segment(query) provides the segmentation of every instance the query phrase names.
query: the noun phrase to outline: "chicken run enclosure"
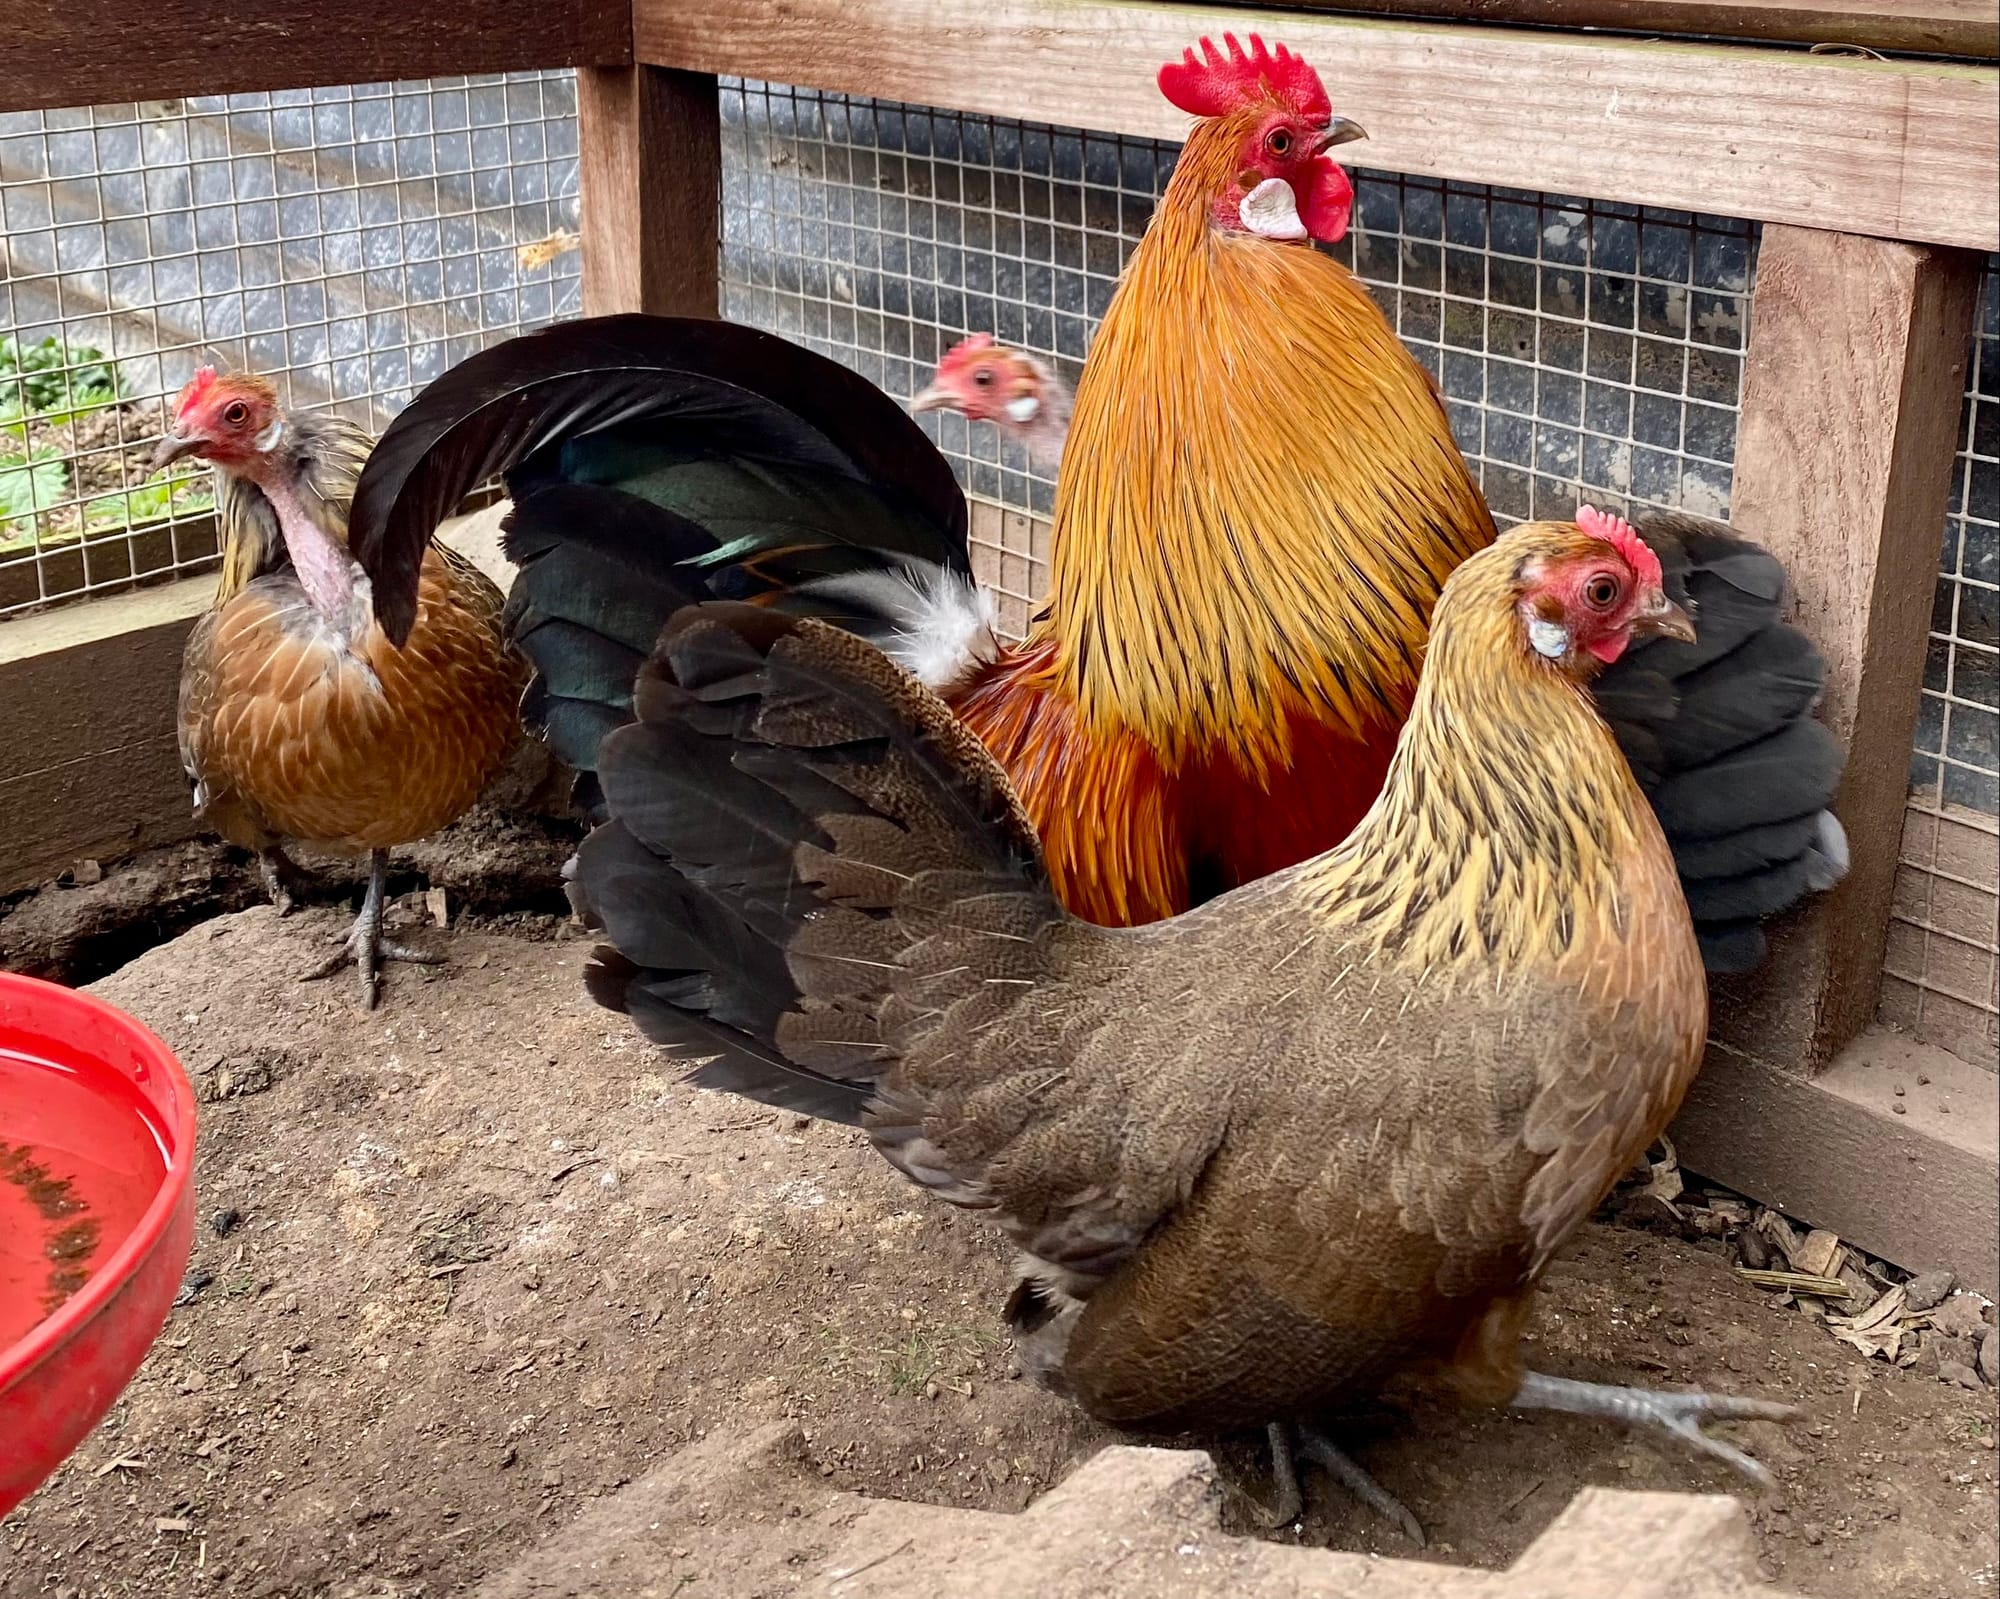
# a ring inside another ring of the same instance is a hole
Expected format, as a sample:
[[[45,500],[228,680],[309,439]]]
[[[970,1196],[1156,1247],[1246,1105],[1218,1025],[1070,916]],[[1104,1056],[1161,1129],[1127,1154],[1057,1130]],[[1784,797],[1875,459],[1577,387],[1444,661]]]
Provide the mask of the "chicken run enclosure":
[[[0,773],[10,827],[0,891],[22,891],[72,864],[186,837],[191,825],[170,729],[181,640],[212,589],[216,541],[203,477],[145,478],[165,399],[206,359],[269,373],[293,406],[340,406],[378,428],[427,381],[482,345],[558,318],[617,309],[722,315],[800,340],[907,398],[959,336],[988,330],[1076,377],[1120,271],[1173,167],[1179,118],[1153,91],[1152,68],[1200,32],[1258,26],[1321,65],[1337,109],[1361,122],[1354,228],[1339,249],[1443,388],[1455,432],[1501,521],[1570,513],[1579,500],[1722,516],[1777,549],[1796,577],[1800,614],[1834,663],[1828,717],[1851,749],[1840,807],[1855,849],[1847,884],[1785,927],[1769,970],[1719,987],[1709,1064],[1677,1130],[1685,1163],[1898,1259],[1944,1260],[1993,1287],[2000,821],[2000,348],[1993,6],[1510,0],[1473,7],[1409,0],[1252,13],[1136,0],[635,0],[570,0],[524,14],[493,0],[444,7],[263,5],[166,0],[134,15],[88,0],[33,11],[0,67]],[[1018,631],[1043,589],[1053,480],[987,425],[926,418],[973,500],[974,560]],[[1926,1086],[1892,1102],[1883,1063],[1914,1051]]]

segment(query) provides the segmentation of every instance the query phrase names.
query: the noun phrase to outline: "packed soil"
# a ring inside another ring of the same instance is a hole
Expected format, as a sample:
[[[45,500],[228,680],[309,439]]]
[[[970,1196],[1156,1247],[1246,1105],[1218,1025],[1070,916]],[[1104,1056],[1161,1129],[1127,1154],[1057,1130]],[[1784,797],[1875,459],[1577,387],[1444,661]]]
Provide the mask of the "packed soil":
[[[865,1493],[1018,1510],[1114,1436],[1020,1379],[997,1321],[1009,1264],[992,1231],[898,1181],[852,1132],[682,1086],[680,1069],[587,999],[577,978],[588,946],[560,920],[521,915],[505,931],[410,931],[451,956],[443,968],[391,967],[381,1010],[363,1013],[351,980],[296,981],[345,924],[337,909],[311,908],[282,921],[261,906],[203,922],[95,985],[168,1039],[201,1085],[200,1228],[183,1304],[112,1415],[53,1480],[0,1527],[0,1595],[435,1596],[463,1590],[690,1440],[784,1415],[800,1419],[822,1476]],[[1820,1599],[1944,1599],[1994,1590],[1995,1397],[1867,1358],[1735,1276],[1721,1248],[1595,1222],[1552,1268],[1530,1358],[1558,1374],[1779,1396],[1805,1408],[1799,1424],[1729,1429],[1777,1473],[1780,1492],[1750,1505],[1767,1576]],[[1581,1418],[1462,1412],[1425,1406],[1368,1419],[1348,1436],[1355,1453],[1429,1528],[1433,1559],[1504,1566],[1586,1485],[1735,1492],[1741,1484],[1718,1465]],[[1309,1473],[1305,1522],[1276,1536],[1408,1556],[1411,1547]],[[1236,1529],[1250,1532],[1269,1477],[1251,1441],[1219,1442]]]

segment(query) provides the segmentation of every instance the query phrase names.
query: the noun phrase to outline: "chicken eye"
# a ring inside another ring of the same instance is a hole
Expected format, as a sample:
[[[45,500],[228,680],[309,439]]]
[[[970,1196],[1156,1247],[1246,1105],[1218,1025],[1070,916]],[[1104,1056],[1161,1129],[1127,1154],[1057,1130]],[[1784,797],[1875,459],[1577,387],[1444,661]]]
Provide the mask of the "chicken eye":
[[[1293,137],[1288,129],[1281,127],[1271,131],[1266,140],[1266,148],[1273,156],[1282,157],[1289,153],[1293,144]]]
[[[233,426],[241,425],[247,420],[248,414],[247,407],[241,402],[235,402],[227,406],[223,414],[224,421]]]
[[[973,381],[976,386],[983,388],[991,386],[994,380],[994,372],[989,368],[980,368],[973,374]]]
[[[1600,573],[1591,578],[1584,588],[1584,597],[1591,606],[1599,610],[1607,610],[1613,607],[1620,597],[1621,586],[1615,577],[1606,573]]]

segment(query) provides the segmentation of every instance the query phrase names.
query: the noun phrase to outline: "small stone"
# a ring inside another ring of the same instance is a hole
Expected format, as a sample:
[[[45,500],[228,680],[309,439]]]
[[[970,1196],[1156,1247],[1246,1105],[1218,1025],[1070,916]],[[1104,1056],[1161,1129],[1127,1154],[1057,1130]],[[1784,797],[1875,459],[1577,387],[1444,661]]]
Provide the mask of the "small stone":
[[[1907,1114],[1906,1108],[1902,1103],[1897,1103],[1892,1106],[1893,1113],[1900,1115]]]
[[[1930,1084],[1931,1079],[1927,1075],[1919,1073],[1917,1077],[1916,1081],[1919,1086],[1926,1086]]]
[[[510,1444],[503,1449],[499,1458],[499,1465],[502,1469],[514,1466],[518,1460],[518,1450],[514,1445]]]
[[[1976,1369],[1988,1384],[2000,1385],[2000,1329],[1988,1328],[1980,1341]]]
[[[1906,1092],[1905,1088],[1900,1085],[1896,1085],[1893,1091],[1896,1097],[1900,1098],[1905,1096]]]
[[[1961,1292],[1946,1299],[1929,1312],[1931,1325],[1950,1336],[1976,1338],[1982,1336],[1986,1328],[1982,1303],[1977,1295]]]
[[[1957,1361],[1942,1361],[1939,1367],[1939,1379],[1966,1389],[1976,1390],[1984,1386],[1978,1373],[1974,1368]]]
[[[217,1212],[211,1219],[211,1225],[216,1237],[228,1237],[241,1223],[243,1218],[240,1210],[234,1207],[229,1207]]]
[[[1772,1247],[1762,1234],[1752,1229],[1746,1229],[1739,1234],[1736,1242],[1738,1256],[1744,1266],[1756,1270],[1769,1270],[1774,1257]]]
[[[563,1473],[559,1468],[552,1466],[544,1469],[540,1477],[540,1482],[543,1487],[549,1489],[560,1488],[564,1480]]]
[[[1905,1285],[1906,1309],[1913,1313],[1927,1312],[1943,1302],[1951,1292],[1956,1280],[1950,1271],[1940,1270],[1921,1273],[1914,1277]]]
[[[1824,1540],[1824,1532],[1818,1523],[1804,1523],[1800,1530],[1800,1535],[1806,1544],[1816,1546],[1822,1544]]]
[[[78,862],[73,869],[73,881],[80,886],[90,886],[101,882],[104,876],[104,872],[100,862],[94,859],[85,859]]]
[[[1977,1358],[1976,1346],[1969,1340],[1949,1336],[1933,1329],[1923,1333],[1912,1368],[1921,1375],[1940,1376],[1946,1364],[1974,1365]]]

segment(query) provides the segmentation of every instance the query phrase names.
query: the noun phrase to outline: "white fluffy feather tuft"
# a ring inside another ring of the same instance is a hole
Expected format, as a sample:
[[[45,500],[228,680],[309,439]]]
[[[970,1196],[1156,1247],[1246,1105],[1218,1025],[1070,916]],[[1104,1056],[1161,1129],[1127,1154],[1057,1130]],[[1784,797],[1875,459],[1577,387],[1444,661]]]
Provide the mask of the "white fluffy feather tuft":
[[[992,595],[973,581],[934,564],[913,562],[898,570],[854,573],[802,584],[799,591],[863,606],[890,621],[892,630],[880,646],[891,659],[936,692],[947,692],[998,655],[997,610]]]

